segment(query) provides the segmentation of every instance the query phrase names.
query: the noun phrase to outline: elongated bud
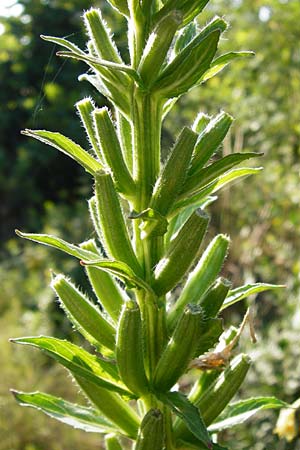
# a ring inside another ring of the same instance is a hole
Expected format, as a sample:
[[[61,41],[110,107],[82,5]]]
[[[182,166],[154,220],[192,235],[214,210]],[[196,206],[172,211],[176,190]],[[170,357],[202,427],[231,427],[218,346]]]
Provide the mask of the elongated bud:
[[[116,46],[110,34],[110,30],[103,20],[101,14],[100,10],[92,8],[84,14],[84,19],[88,34],[90,38],[93,43],[95,49],[100,58],[106,60],[117,63],[122,63],[122,60],[119,54]]]
[[[222,266],[227,253],[229,243],[229,239],[227,236],[220,234],[214,238],[205,251],[195,268],[190,274],[180,296],[171,310],[169,314],[168,322],[171,329],[173,329],[177,319],[187,303],[198,303],[203,295],[215,280]]]
[[[188,0],[184,1],[180,0],[171,0],[167,1],[163,1],[164,5],[155,16],[155,19],[158,20],[166,15],[170,10],[175,9],[180,10],[184,16],[183,25],[185,25],[192,21],[196,16],[200,14],[208,2],[210,0]]]
[[[189,128],[185,127],[178,138],[155,186],[151,203],[152,207],[163,215],[166,215],[176,200],[177,195],[180,191],[186,177],[193,151],[198,135]]]
[[[177,29],[181,22],[182,18],[182,14],[177,11],[173,11],[165,17],[159,22],[154,30],[149,37],[142,56],[138,69],[145,86],[150,86],[156,79],[160,71]]]
[[[208,375],[208,383],[205,383],[205,389],[194,389],[188,399],[199,409],[206,426],[209,426],[222,411],[236,393],[243,382],[251,365],[251,361],[248,355],[240,354],[235,358],[225,370],[218,377]],[[182,421],[177,420],[174,425],[174,431],[176,438],[185,439],[193,438],[193,436]]]
[[[195,132],[199,134],[202,133],[209,123],[211,119],[211,117],[204,113],[200,112],[197,116],[193,124],[192,129]]]
[[[199,342],[204,325],[204,317],[201,308],[192,305],[188,305],[180,318],[176,327],[157,365],[154,378],[154,384],[155,388],[161,391],[166,391],[172,387],[177,381],[180,376],[185,372],[190,362],[194,355]]]
[[[135,445],[134,450],[163,450],[164,446],[164,420],[162,412],[158,409],[150,409],[144,417],[140,426],[137,440]]]
[[[148,383],[145,372],[143,357],[143,334],[140,310],[137,304],[132,301],[128,301],[124,306],[118,326],[116,350],[116,356],[119,372],[122,379],[126,386],[133,392],[139,395],[145,394],[148,390]]]
[[[62,304],[63,308],[74,322],[75,326],[77,326],[84,336],[87,333],[94,338],[96,342],[112,350],[115,348],[115,331],[111,324],[104,318],[96,307],[68,280],[61,274],[55,277],[52,282],[51,285],[57,294]]]
[[[130,196],[135,192],[135,185],[124,160],[118,137],[107,108],[103,108],[99,109],[95,109],[93,114],[94,124],[96,132],[97,140],[101,149],[101,151],[106,162],[111,171],[117,190],[125,195]]]
[[[121,444],[120,443],[117,437],[113,434],[110,434],[105,436],[105,444],[106,450],[122,450]]]
[[[218,313],[228,293],[228,292],[232,285],[230,281],[222,277],[216,281],[216,282],[207,292],[201,299],[199,303],[203,309],[205,313],[206,317],[215,317]]]
[[[92,117],[92,113],[94,109],[94,104],[90,98],[86,98],[76,103],[76,107],[87,134],[88,139],[91,145],[91,147],[94,153],[99,159],[103,165],[103,161],[99,146],[96,137],[94,129]]]
[[[181,30],[176,40],[174,47],[174,54],[176,55],[186,47],[191,41],[195,36],[197,31],[197,25],[194,20],[194,22],[192,22]]]
[[[85,268],[87,275],[94,292],[96,295],[99,302],[115,323],[118,321],[124,301],[130,300],[126,293],[118,284],[110,274],[87,265]],[[80,247],[96,253],[98,250],[94,242],[90,240],[83,244]]]
[[[190,217],[181,228],[170,243],[169,247],[163,258],[158,264],[154,272],[155,278],[153,282],[153,289],[159,296],[164,294],[174,288],[184,275],[199,253],[201,243],[206,232],[209,221],[209,217],[203,210],[197,209]]]
[[[122,213],[120,204],[110,175],[104,172],[98,172],[95,178],[96,202],[99,215],[99,219],[106,249],[111,256],[116,259],[126,263],[128,265],[134,270],[136,274],[140,274],[141,270],[133,250],[131,244],[125,222]]]
[[[224,139],[233,121],[233,117],[224,112],[222,112],[209,122],[203,131],[200,135],[195,147],[190,174],[192,174],[198,170],[198,169],[203,167],[218,148]]]
[[[115,424],[129,437],[133,439],[136,439],[140,421],[134,410],[117,394],[88,381],[80,377],[76,376],[75,378],[79,385],[87,396],[104,415]]]
[[[226,22],[219,18],[217,18],[209,24],[203,29],[201,33],[197,36],[179,53],[160,75],[157,81],[154,85],[155,89],[160,92],[162,96],[169,98],[179,96],[193,87],[199,80],[204,72],[208,69],[217,49],[217,46],[220,34],[227,27]]]

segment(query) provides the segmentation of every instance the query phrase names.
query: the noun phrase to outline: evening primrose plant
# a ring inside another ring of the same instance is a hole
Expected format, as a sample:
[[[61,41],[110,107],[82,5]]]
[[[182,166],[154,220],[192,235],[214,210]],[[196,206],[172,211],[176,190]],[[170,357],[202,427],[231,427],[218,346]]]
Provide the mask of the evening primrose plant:
[[[76,246],[55,236],[17,232],[21,237],[56,248],[78,259],[98,300],[97,305],[64,274],[54,274],[51,284],[67,317],[90,345],[82,348],[68,341],[46,336],[15,338],[13,342],[38,348],[66,367],[91,404],[80,405],[40,392],[27,393],[12,391],[20,404],[37,408],[53,418],[79,429],[102,434],[107,450],[128,449],[142,450],[225,449],[217,441],[218,432],[242,422],[261,409],[282,407],[283,403],[275,398],[260,397],[229,403],[246,376],[251,364],[250,358],[244,354],[231,355],[249,315],[248,313],[239,330],[232,327],[225,332],[219,312],[252,294],[278,287],[259,283],[232,288],[230,281],[219,275],[230,245],[228,236],[219,233],[205,247],[203,243],[209,224],[206,208],[215,198],[218,191],[232,181],[259,172],[261,168],[240,167],[241,163],[259,155],[255,153],[236,153],[220,158],[218,150],[232,123],[232,117],[223,111],[212,117],[199,113],[194,122],[180,131],[166,161],[161,162],[161,133],[163,120],[180,97],[214,76],[236,58],[250,56],[252,52],[230,52],[216,57],[219,41],[227,26],[223,18],[216,17],[200,29],[198,17],[209,0],[110,0],[111,6],[127,20],[130,64],[125,64],[99,9],[91,9],[83,14],[88,41],[85,51],[63,38],[41,36],[65,49],[57,55],[86,62],[89,70],[79,78],[90,82],[111,104],[114,109],[98,108],[89,97],[79,101],[76,107],[87,136],[87,150],[59,133],[41,130],[25,130],[24,134],[52,146],[77,161],[90,174],[94,184],[94,195],[89,201],[89,210],[96,237]],[[181,377],[190,370],[195,383],[187,390],[182,388]]]

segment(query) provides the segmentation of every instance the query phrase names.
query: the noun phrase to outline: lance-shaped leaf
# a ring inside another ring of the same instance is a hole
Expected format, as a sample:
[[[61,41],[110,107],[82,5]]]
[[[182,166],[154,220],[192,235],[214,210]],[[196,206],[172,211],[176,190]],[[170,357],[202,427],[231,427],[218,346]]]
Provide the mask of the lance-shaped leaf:
[[[108,390],[100,386],[95,384],[84,378],[76,375],[75,378],[80,387],[87,396],[103,415],[105,415],[108,419],[119,427],[122,433],[133,439],[136,439],[137,434],[140,422],[139,418],[136,413],[125,400],[124,400],[116,393]]]
[[[62,307],[66,312],[70,319],[82,334],[89,340],[89,336],[93,338],[91,343],[103,346],[113,351],[115,347],[115,329],[102,315],[93,303],[83,294],[65,277],[61,274],[58,274],[51,282],[51,286],[57,294],[61,303]]]
[[[127,0],[108,0],[112,7],[119,11],[119,12],[125,16],[129,16],[129,12],[128,7]]]
[[[103,161],[99,146],[97,140],[92,118],[92,114],[95,108],[95,106],[91,98],[85,98],[75,104],[76,108],[80,116],[83,125],[86,131],[88,139],[91,145],[91,148],[93,152],[101,162],[103,166]]]
[[[24,233],[18,230],[15,230],[16,234],[20,237],[39,243],[55,248],[75,257],[79,259],[83,259],[87,261],[99,261],[99,253],[94,253],[90,251],[85,250],[73,244],[67,242],[57,237],[51,235],[30,233]]]
[[[59,133],[42,130],[29,130],[27,129],[21,133],[36,139],[57,149],[63,153],[69,156],[85,168],[87,172],[88,172],[94,175],[97,170],[101,170],[103,165],[93,157],[80,146],[68,138]]]
[[[187,399],[185,395],[179,392],[169,392],[165,394],[159,394],[159,398],[160,398],[162,402],[169,406],[176,416],[182,420],[186,426],[190,431],[199,441],[205,445],[205,448],[213,449],[213,445],[210,436],[197,407],[196,407]]]
[[[167,98],[176,97],[188,91],[195,86],[199,79],[208,68],[216,52],[221,30],[214,30],[199,43],[200,44],[194,46],[192,41],[165,69],[154,84],[154,88],[162,97]]]
[[[154,273],[154,279],[152,285],[154,290],[159,296],[164,294],[173,289],[182,278],[199,254],[200,246],[206,232],[209,221],[209,217],[203,210],[196,210],[190,217],[181,228],[171,241],[166,253],[156,266]],[[191,301],[186,302],[191,304]]]
[[[186,177],[190,163],[192,154],[198,135],[186,126],[182,131],[177,140],[163,169],[155,185],[151,202],[151,207],[159,212],[163,215],[167,214],[181,189]]]
[[[117,110],[116,115],[117,129],[122,151],[127,166],[130,173],[133,173],[133,165],[132,144],[132,136],[131,121],[127,120],[127,119],[121,112]]]
[[[99,219],[106,252],[117,260],[121,261],[131,267],[132,270],[139,276],[141,273],[141,268],[134,253],[122,212],[119,200],[112,181],[110,174],[103,172],[97,172],[95,179],[96,202],[97,206]]]
[[[280,400],[275,397],[256,397],[243,400],[239,401],[228,405],[221,415],[218,417],[218,421],[209,426],[209,431],[213,433],[221,431],[225,429],[231,428],[244,422],[250,418],[255,414],[260,411],[271,409],[279,409],[283,407],[289,407],[286,403]]]
[[[115,323],[118,321],[122,306],[129,298],[124,289],[122,289],[111,274],[91,266],[85,266],[88,278],[95,294],[99,302]],[[97,252],[97,247],[93,240],[89,240],[80,246],[84,249],[93,252]]]
[[[40,336],[38,337],[23,337],[10,340],[18,344],[29,345],[38,348],[67,368],[74,376],[79,376],[95,385],[105,388],[105,389],[117,392],[123,395],[131,397],[131,393],[127,391],[125,386],[120,381],[116,365],[106,359],[96,357],[78,346],[67,341],[51,337]]]
[[[250,57],[255,55],[255,53],[250,51],[242,51],[240,52],[229,52],[220,56],[214,60],[213,60],[209,69],[205,72],[201,78],[200,82],[204,82],[208,80],[219,73],[220,72],[232,61],[243,57]]]
[[[192,128],[192,130],[199,134],[201,134],[210,122],[211,121],[211,117],[208,115],[202,112],[200,112],[196,117],[196,118],[194,121]]]
[[[63,47],[67,48],[69,51],[74,52],[80,54],[84,54],[84,53],[79,47],[67,40],[63,38],[55,37],[51,36],[41,35],[40,37],[44,40],[50,42],[52,42]]]
[[[145,86],[151,86],[156,79],[160,71],[169,50],[175,34],[182,20],[182,15],[179,11],[173,10],[160,21],[150,35],[146,44],[139,66],[138,70]]]
[[[115,185],[118,191],[129,197],[132,196],[135,191],[135,184],[129,172],[123,157],[122,151],[116,131],[111,119],[107,108],[102,108],[100,109],[95,109],[93,113],[94,128],[96,132],[96,137],[100,147],[103,156],[112,173]]]
[[[249,284],[230,290],[222,306],[221,307],[221,311],[234,304],[251,295],[256,294],[269,290],[275,290],[285,288],[285,285],[276,285],[264,283],[255,283],[253,284]]]
[[[207,197],[224,187],[228,184],[243,177],[251,175],[258,174],[264,168],[247,168],[243,167],[238,169],[233,169],[220,176],[217,180],[212,182],[189,195],[185,195],[178,199],[176,203],[173,208],[172,215],[176,211],[184,208],[189,205],[191,206],[195,205],[196,206],[201,202],[205,202]]]
[[[98,411],[94,409],[71,403],[63,399],[44,393],[39,392],[27,393],[12,390],[11,392],[20,405],[25,406],[30,406],[43,412],[52,418],[73,427],[84,431],[104,434],[112,432],[116,432],[119,430],[111,423],[100,416]]]
[[[170,311],[168,321],[170,327],[172,330],[180,314],[188,303],[198,303],[203,295],[215,280],[220,271],[226,256],[229,243],[229,239],[227,236],[220,234],[214,238],[206,249],[195,268],[190,274],[182,291],[178,299],[173,307]]]
[[[189,173],[191,175],[203,167],[218,148],[227,134],[230,127],[233,121],[233,117],[223,111],[214,118],[209,121],[201,133],[197,142],[195,148],[193,156],[192,163]],[[207,120],[207,116],[203,117],[201,125],[204,125]]]
[[[143,289],[153,295],[154,293],[151,287],[141,278],[135,274],[135,273],[127,264],[120,261],[113,261],[105,259],[99,259],[94,261],[81,261],[81,264],[84,265],[91,266],[110,273],[124,281],[128,285],[128,289],[129,288],[135,287]]]
[[[176,55],[186,47],[196,35],[197,31],[197,25],[196,21],[193,21],[185,27],[181,29],[179,33],[178,34],[176,41],[174,45],[174,54]]]
[[[234,153],[226,156],[220,159],[206,167],[194,172],[193,175],[187,177],[186,181],[183,187],[183,192],[186,193],[193,192],[199,190],[215,180],[222,175],[227,172],[235,166],[246,160],[262,155],[262,153]]]

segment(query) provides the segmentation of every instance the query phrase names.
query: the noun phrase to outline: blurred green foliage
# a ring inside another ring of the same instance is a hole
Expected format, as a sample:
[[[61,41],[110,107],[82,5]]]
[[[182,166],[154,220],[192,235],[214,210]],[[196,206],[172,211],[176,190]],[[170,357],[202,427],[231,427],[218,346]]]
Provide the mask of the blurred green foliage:
[[[96,437],[69,430],[35,412],[18,408],[7,392],[10,386],[26,390],[32,386],[71,399],[74,393],[70,383],[64,383],[65,375],[40,355],[13,348],[7,341],[8,337],[43,333],[76,338],[60,314],[48,285],[50,277],[49,268],[66,272],[84,286],[84,273],[71,258],[63,258],[54,251],[19,241],[12,237],[15,226],[31,232],[42,230],[78,243],[90,236],[85,203],[91,192],[90,179],[73,162],[53,150],[20,135],[20,130],[26,128],[41,128],[62,132],[84,146],[84,134],[74,113],[74,102],[86,95],[92,95],[100,106],[104,100],[86,85],[75,82],[82,69],[79,63],[65,62],[55,56],[55,48],[39,39],[39,34],[70,35],[79,46],[84,41],[80,21],[81,11],[92,4],[87,0],[19,0],[25,9],[20,17],[1,19],[5,26],[5,32],[0,38],[0,193],[0,232],[2,261],[0,265],[0,328],[2,371],[3,382],[0,389],[0,450],[29,450],[94,449],[99,444]],[[223,194],[211,208],[214,226],[217,231],[230,234],[232,241],[230,256],[224,270],[236,284],[254,280],[287,285],[287,289],[276,297],[272,294],[260,294],[254,303],[255,321],[259,342],[251,351],[256,362],[244,388],[248,395],[276,395],[289,403],[300,396],[299,364],[300,220],[299,208],[300,200],[299,178],[300,168],[300,4],[299,0],[214,0],[205,12],[207,20],[215,14],[223,14],[231,24],[228,34],[228,41],[234,42],[236,50],[255,50],[255,58],[234,62],[231,67],[182,99],[165,121],[164,144],[168,148],[171,136],[185,124],[189,125],[200,110],[214,115],[222,108],[237,118],[232,132],[220,152],[228,154],[234,151],[262,151],[266,154],[260,163],[266,168],[262,174],[244,181]],[[275,424],[275,413],[265,413],[255,423],[255,427],[240,427],[234,434],[237,449],[262,450],[267,449],[288,450],[300,448],[299,439],[289,444],[273,435],[271,423]],[[125,25],[103,10],[125,58],[127,51],[122,40]],[[239,309],[231,312],[239,322]],[[227,41],[221,45],[222,52],[227,50]],[[251,347],[246,337],[242,345]],[[256,429],[255,435],[249,433],[249,428]]]

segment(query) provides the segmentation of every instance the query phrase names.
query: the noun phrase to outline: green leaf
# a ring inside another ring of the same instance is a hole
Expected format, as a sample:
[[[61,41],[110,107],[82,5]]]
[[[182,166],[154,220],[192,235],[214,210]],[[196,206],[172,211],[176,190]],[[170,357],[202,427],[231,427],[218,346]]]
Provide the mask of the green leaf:
[[[221,311],[232,305],[253,294],[255,294],[269,290],[273,290],[280,289],[286,287],[283,285],[276,285],[264,283],[255,283],[253,284],[249,284],[230,290],[220,310]]]
[[[98,358],[79,347],[67,341],[51,337],[40,336],[38,337],[25,337],[13,339],[11,341],[19,344],[30,345],[41,349],[69,370],[72,374],[77,375],[99,386],[107,389],[130,397],[131,395],[126,389],[124,385],[119,381],[119,377],[116,366],[112,363],[104,359]]]
[[[103,259],[99,259],[95,261],[82,260],[82,265],[85,265],[98,268],[100,270],[106,271],[125,281],[129,283],[128,287],[136,287],[141,288],[153,294],[153,290],[144,280],[137,276],[131,268],[127,264],[120,261],[114,261]]]
[[[33,407],[43,412],[52,418],[78,429],[88,432],[103,433],[116,432],[117,428],[108,421],[100,416],[98,411],[94,409],[71,403],[65,400],[45,393],[37,392],[31,393],[27,393],[11,390],[14,396],[20,405]]]
[[[57,237],[51,235],[41,234],[28,233],[24,233],[18,230],[15,230],[16,234],[20,237],[39,243],[55,248],[75,257],[79,259],[83,259],[86,261],[99,261],[99,254],[89,251],[83,249],[73,244],[71,244]]]
[[[84,52],[78,47],[74,44],[67,40],[63,38],[61,38],[50,36],[42,35],[40,36],[43,40],[47,41],[52,42],[56,44],[66,48],[71,51],[75,52],[79,54],[84,54]]]
[[[218,417],[218,421],[209,426],[209,431],[213,433],[221,431],[228,428],[231,428],[236,425],[243,423],[255,414],[260,411],[268,409],[277,409],[290,406],[275,397],[257,397],[255,398],[251,398],[233,403],[227,406],[223,413]]]
[[[128,217],[130,219],[143,219],[139,227],[141,231],[141,240],[154,236],[163,236],[166,232],[168,228],[168,222],[166,218],[161,214],[157,211],[151,208],[147,208],[147,209],[139,213],[132,211]]]
[[[197,171],[190,176],[188,176],[182,190],[183,192],[182,196],[193,192],[198,191],[206,186],[210,183],[216,181],[216,179],[227,172],[235,166],[251,158],[257,157],[262,155],[262,153],[255,153],[251,152],[249,153],[237,153],[228,155],[214,162],[208,166],[201,169]]]
[[[213,447],[210,436],[206,427],[201,417],[199,410],[193,405],[189,401],[183,393],[177,392],[169,392],[166,394],[159,394],[161,401],[170,407],[175,414],[181,419],[196,438],[200,440],[207,448],[212,449]]]
[[[34,138],[57,149],[65,154],[69,156],[76,161],[86,169],[86,171],[93,175],[95,174],[95,172],[102,169],[102,165],[79,145],[75,143],[70,139],[57,132],[52,132],[44,130],[32,130],[26,129],[21,133]]]
[[[211,67],[205,72],[200,81],[200,82],[204,82],[208,80],[216,75],[220,72],[232,61],[236,59],[238,59],[242,57],[250,57],[255,55],[255,53],[250,51],[242,51],[240,52],[229,52],[220,56],[214,60],[211,64]]]

